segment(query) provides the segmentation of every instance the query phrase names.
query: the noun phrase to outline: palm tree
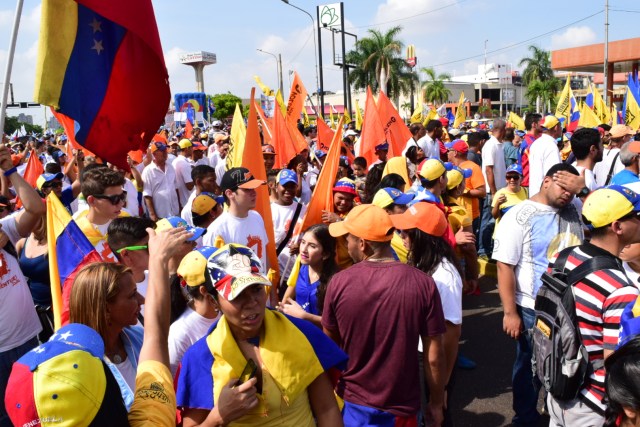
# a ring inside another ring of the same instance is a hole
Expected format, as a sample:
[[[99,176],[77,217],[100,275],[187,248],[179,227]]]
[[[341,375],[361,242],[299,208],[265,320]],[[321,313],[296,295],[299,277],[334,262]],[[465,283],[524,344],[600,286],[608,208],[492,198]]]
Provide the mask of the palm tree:
[[[403,27],[396,26],[384,33],[374,29],[368,30],[369,36],[361,39],[356,43],[355,49],[347,54],[347,63],[356,64],[357,68],[353,72],[350,79],[356,88],[365,88],[368,84],[388,95],[389,84],[395,73],[407,67],[401,56],[404,45],[397,37]],[[392,84],[400,91],[402,85],[397,78]],[[372,84],[375,79],[376,85]]]
[[[424,67],[419,70],[427,76],[427,80],[422,83],[422,87],[424,90],[424,101],[441,104],[448,100],[452,93],[445,85],[444,82],[450,80],[451,76],[445,72],[437,75],[434,69],[430,67]]]
[[[533,45],[530,45],[528,49],[531,53],[531,57],[526,57],[520,60],[519,66],[525,66],[522,77],[523,83],[529,86],[528,92],[529,92],[531,84],[536,81],[541,83],[554,78],[550,63],[550,52],[544,50]],[[539,112],[541,97],[535,97],[536,111]],[[534,90],[539,92],[539,86]]]
[[[400,106],[402,111],[403,109],[406,115],[405,119],[406,118],[409,118],[413,112],[411,110],[411,103],[409,102],[405,102]]]
[[[558,79],[554,77],[543,81],[535,80],[530,83],[527,89],[526,96],[530,104],[537,103],[537,111],[539,111],[539,104],[546,105],[549,107],[549,111],[555,111],[557,94],[560,90],[562,86],[562,82]]]

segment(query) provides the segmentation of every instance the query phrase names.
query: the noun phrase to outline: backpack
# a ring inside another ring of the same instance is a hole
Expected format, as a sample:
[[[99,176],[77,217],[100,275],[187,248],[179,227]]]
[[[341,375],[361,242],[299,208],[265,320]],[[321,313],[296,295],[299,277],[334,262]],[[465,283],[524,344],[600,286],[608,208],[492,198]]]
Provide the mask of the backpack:
[[[573,286],[595,271],[610,269],[624,271],[622,266],[615,257],[597,256],[587,260],[571,271],[565,271],[565,265],[568,257],[575,247],[569,247],[560,252],[550,271],[544,273],[541,277],[542,283],[535,300],[535,319],[532,333],[533,345],[532,367],[534,375],[538,377],[547,392],[559,401],[568,401],[576,398],[590,374],[604,365],[603,361],[596,361],[590,365],[587,350],[582,341],[577,321]]]

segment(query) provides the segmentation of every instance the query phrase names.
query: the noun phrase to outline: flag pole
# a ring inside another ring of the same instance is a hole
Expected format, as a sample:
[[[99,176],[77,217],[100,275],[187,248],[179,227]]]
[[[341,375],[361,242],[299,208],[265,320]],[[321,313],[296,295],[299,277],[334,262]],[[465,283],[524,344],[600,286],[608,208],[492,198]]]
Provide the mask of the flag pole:
[[[4,135],[4,126],[6,114],[8,93],[9,89],[12,67],[15,51],[15,49],[21,14],[24,0],[17,0],[17,5],[16,10],[10,42],[4,79],[2,98],[2,102],[0,106],[0,134]],[[1,142],[4,142],[3,137]]]

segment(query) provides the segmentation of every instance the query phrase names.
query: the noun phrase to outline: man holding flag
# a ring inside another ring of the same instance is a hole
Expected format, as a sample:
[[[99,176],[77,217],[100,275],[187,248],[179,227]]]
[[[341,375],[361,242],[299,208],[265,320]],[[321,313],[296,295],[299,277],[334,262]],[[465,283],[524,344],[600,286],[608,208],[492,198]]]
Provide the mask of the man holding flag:
[[[0,219],[0,245],[4,246],[0,250],[0,326],[0,395],[0,425],[11,425],[4,405],[6,388],[12,364],[24,354],[38,345],[37,336],[42,329],[32,298],[27,281],[20,269],[14,247],[20,237],[27,237],[35,226],[45,215],[45,206],[37,193],[18,173],[12,162],[9,148],[3,144],[0,147],[0,172],[9,180],[23,204],[24,210],[17,214]]]

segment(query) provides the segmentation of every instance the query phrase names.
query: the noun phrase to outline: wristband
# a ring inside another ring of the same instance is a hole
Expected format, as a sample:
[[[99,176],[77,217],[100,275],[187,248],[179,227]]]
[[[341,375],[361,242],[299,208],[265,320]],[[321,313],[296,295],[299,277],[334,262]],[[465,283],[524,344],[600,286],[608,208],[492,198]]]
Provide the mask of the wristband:
[[[8,177],[14,173],[17,172],[17,167],[12,167],[12,168],[4,172],[4,176],[7,177]]]

